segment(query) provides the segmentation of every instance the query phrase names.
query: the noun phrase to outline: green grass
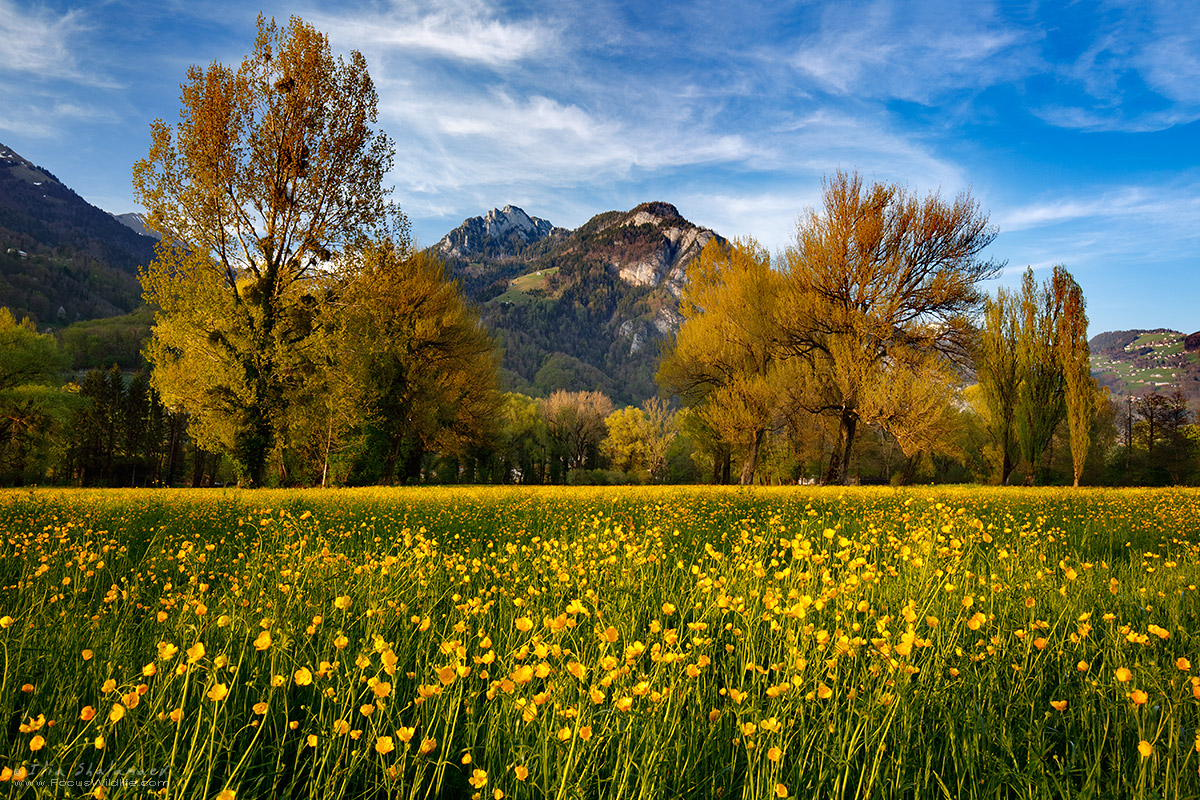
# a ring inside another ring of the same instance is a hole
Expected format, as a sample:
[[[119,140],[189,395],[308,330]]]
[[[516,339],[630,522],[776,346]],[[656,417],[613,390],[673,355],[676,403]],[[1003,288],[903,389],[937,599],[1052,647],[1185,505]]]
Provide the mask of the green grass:
[[[0,769],[134,770],[168,782],[163,796],[210,798],[227,788],[238,796],[395,797],[747,797],[1195,797],[1199,795],[1200,659],[1196,597],[1200,495],[1193,491],[697,489],[487,489],[272,492],[42,491],[1,493],[0,710],[11,723],[0,735]],[[11,780],[0,784],[12,797],[76,795],[63,787]],[[143,787],[108,786],[108,796],[145,796]]]
[[[549,276],[557,274],[559,267],[552,267],[522,275],[510,281],[508,288],[505,292],[489,301],[493,303],[504,302],[518,304],[532,302],[535,296],[531,293],[537,291],[545,292]]]

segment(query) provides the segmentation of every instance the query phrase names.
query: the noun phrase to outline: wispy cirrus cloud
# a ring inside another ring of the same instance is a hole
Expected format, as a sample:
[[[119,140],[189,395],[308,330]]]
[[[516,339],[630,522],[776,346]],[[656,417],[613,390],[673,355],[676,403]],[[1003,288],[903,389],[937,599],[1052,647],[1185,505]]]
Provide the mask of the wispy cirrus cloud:
[[[72,125],[111,122],[117,118],[109,104],[99,99],[100,95],[119,86],[108,71],[93,61],[90,37],[95,33],[86,11],[74,10],[59,14],[40,7],[26,7],[10,0],[0,0],[0,112],[0,131],[26,138],[58,138]]]
[[[1097,0],[1071,12],[1073,22],[1090,26],[1085,42],[1072,57],[1061,60],[1052,70],[1062,89],[1034,108],[1039,117],[1056,126],[1089,131],[1152,132],[1200,119],[1200,20],[1194,12],[1175,3],[1156,0],[1129,3]],[[1058,41],[1063,35],[1060,28],[1049,26],[1048,45],[1071,53],[1071,43]]]
[[[1169,227],[1177,230],[1177,234],[1186,238],[1200,238],[1200,182],[1193,180],[1171,184],[1117,187],[1091,194],[1044,199],[1034,203],[1006,209],[996,215],[995,220],[1004,231],[1022,231],[1088,220],[1104,220],[1107,226],[1113,220],[1141,226]]]
[[[0,49],[0,70],[21,75],[26,79],[66,78],[78,80],[88,78],[77,66],[71,41],[86,29],[81,15],[77,10],[58,15],[46,10],[23,7],[10,0],[0,0],[0,40],[5,43]]]
[[[316,12],[309,18],[321,29],[329,33],[333,41],[364,51],[376,51],[387,57],[409,58],[427,56],[498,67],[508,66],[555,50],[558,45],[558,31],[554,26],[536,18],[517,20],[502,20],[483,3],[470,0],[456,0],[452,2],[430,3],[394,2],[384,12],[338,15]]]
[[[689,165],[747,159],[751,146],[741,136],[688,129],[687,125],[642,125],[628,118],[535,94],[518,96],[501,89],[448,101],[435,95],[409,94],[384,100],[382,115],[397,122],[410,135],[397,138],[399,148],[408,154],[396,176],[403,182],[437,185],[443,191],[483,185],[501,186],[537,183],[555,187],[595,183],[629,176],[635,170],[654,170]]]
[[[789,62],[803,75],[825,91],[840,95],[905,100],[929,104],[951,92],[977,89],[1023,78],[1037,69],[1039,59],[1034,46],[1039,35],[1025,26],[1000,19],[988,3],[963,4],[951,15],[938,3],[889,0],[830,4],[821,15],[817,31],[799,39]]]
[[[59,135],[64,125],[83,123],[111,123],[119,120],[118,115],[110,109],[90,104],[79,104],[65,100],[43,102],[39,99],[20,96],[15,93],[10,97],[6,97],[6,92],[0,88],[0,99],[4,100],[5,110],[0,117],[0,131],[8,131],[28,136],[51,137]]]

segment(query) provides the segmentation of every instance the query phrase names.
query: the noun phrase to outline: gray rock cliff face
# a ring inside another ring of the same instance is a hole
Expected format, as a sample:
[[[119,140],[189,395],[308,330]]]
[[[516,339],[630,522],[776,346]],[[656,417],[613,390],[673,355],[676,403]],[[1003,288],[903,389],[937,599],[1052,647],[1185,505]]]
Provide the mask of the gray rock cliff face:
[[[460,226],[444,236],[435,247],[443,258],[470,259],[480,257],[516,257],[526,247],[558,232],[567,233],[546,220],[530,216],[519,207],[507,205],[502,209],[493,209],[485,215],[466,219]]]
[[[675,296],[679,296],[684,279],[687,265],[698,256],[705,245],[715,237],[720,238],[712,230],[696,226],[682,218],[670,204],[649,204],[651,209],[636,210],[618,225],[623,227],[648,225],[657,228],[662,238],[660,246],[647,256],[620,263],[613,263],[623,281],[636,286],[663,286]]]

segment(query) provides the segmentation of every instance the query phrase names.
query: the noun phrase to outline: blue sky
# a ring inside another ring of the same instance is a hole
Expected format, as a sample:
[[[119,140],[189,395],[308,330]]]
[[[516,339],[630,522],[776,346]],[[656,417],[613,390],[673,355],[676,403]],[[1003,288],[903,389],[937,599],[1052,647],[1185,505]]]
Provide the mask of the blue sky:
[[[1200,23],[1196,5],[1183,2],[728,2],[417,2],[267,4],[261,10],[282,20],[295,13],[329,34],[334,50],[363,52],[380,95],[381,125],[396,142],[395,197],[409,215],[420,243],[431,244],[464,219],[510,202],[564,227],[576,227],[595,213],[657,199],[674,203],[685,217],[727,236],[754,236],[775,252],[789,244],[799,212],[818,203],[822,177],[840,167],[924,192],[970,190],[1001,231],[989,254],[1010,264],[999,284],[1013,285],[1027,264],[1041,271],[1061,262],[1072,271],[1088,298],[1091,330],[1165,326],[1188,332],[1200,329]],[[147,152],[149,121],[177,119],[179,83],[190,64],[238,63],[251,47],[257,8],[238,2],[0,0],[0,139],[107,211],[134,211],[129,168]]]

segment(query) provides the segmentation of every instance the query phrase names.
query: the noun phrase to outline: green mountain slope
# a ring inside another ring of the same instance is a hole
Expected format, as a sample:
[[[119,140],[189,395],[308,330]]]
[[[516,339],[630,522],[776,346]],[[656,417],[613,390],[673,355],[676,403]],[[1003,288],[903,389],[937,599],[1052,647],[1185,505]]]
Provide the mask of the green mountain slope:
[[[130,312],[139,305],[141,292],[136,275],[138,268],[153,259],[154,240],[134,231],[109,214],[87,203],[52,175],[0,143],[0,304],[9,307],[18,317],[29,316],[41,325],[61,325],[77,320],[111,316]]]
[[[1167,395],[1179,388],[1190,401],[1200,400],[1200,334],[1187,335],[1168,329],[1108,331],[1093,337],[1090,342],[1093,377],[1116,397],[1139,396],[1155,391]]]

